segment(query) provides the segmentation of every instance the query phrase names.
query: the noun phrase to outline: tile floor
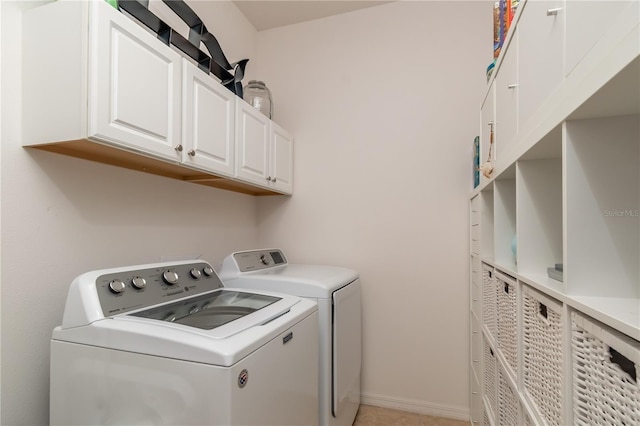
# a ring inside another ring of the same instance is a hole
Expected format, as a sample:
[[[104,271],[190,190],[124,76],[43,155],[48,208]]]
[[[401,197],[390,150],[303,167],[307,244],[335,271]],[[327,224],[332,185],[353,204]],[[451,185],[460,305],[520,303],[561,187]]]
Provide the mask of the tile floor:
[[[352,426],[469,426],[469,422],[458,420],[400,411],[399,410],[370,406],[361,404],[355,420]]]

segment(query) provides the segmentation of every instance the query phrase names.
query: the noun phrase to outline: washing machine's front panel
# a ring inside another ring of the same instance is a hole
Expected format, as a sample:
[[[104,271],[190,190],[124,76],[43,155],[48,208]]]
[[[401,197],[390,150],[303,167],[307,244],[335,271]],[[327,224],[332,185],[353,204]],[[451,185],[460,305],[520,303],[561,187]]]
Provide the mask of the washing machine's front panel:
[[[352,418],[355,414],[360,403],[361,350],[361,282],[357,280],[351,284],[333,293],[333,319],[332,323],[333,331],[332,336],[333,340],[332,363],[332,411],[335,418]]]
[[[212,365],[54,340],[51,345],[51,392],[50,425],[128,425],[143,424],[166,425],[273,425],[316,425],[318,420],[317,355],[317,311],[272,337],[259,349],[229,367]]]

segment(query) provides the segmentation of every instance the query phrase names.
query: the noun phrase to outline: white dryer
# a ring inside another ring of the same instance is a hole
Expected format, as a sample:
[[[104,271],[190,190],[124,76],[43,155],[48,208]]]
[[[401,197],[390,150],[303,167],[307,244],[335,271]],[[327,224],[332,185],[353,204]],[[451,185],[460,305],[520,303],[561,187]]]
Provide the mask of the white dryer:
[[[265,290],[307,298],[317,302],[319,315],[319,420],[321,425],[352,425],[360,403],[361,345],[361,286],[358,273],[350,269],[332,266],[289,264],[283,252],[278,249],[263,249],[233,253],[225,258],[219,271],[220,277],[226,286],[258,290]]]
[[[69,425],[140,425],[318,425],[318,315],[316,302],[289,295],[225,288],[211,266],[203,261],[186,261],[99,270],[82,274],[73,281],[69,289],[62,324],[54,329],[51,342],[50,423]]]

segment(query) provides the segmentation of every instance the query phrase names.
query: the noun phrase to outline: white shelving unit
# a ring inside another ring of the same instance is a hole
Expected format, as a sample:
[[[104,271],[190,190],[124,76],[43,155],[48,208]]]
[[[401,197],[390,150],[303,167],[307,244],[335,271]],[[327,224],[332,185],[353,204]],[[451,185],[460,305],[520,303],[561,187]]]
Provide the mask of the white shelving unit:
[[[471,336],[472,423],[489,425],[640,424],[640,3],[636,0],[578,2],[569,0],[527,0],[520,3],[480,109],[481,163],[488,157],[490,127],[494,127],[493,174],[470,194],[471,330],[482,330]],[[600,381],[585,376],[585,371],[598,371]],[[549,277],[548,268],[558,268],[556,279]],[[598,407],[618,407],[598,414]]]

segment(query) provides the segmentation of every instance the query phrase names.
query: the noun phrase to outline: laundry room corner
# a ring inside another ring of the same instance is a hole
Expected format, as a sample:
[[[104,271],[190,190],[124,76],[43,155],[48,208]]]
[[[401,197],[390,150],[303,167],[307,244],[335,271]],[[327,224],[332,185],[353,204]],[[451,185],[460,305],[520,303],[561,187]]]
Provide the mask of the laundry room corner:
[[[295,191],[292,198],[260,198],[259,203],[259,239],[261,246],[276,246],[289,253],[291,262],[337,265],[359,270],[362,283],[363,345],[362,403],[468,420],[468,277],[465,269],[468,231],[467,194],[471,187],[471,144],[477,131],[477,106],[482,95],[484,58],[490,54],[490,9],[486,2],[394,2],[346,14],[259,32],[257,51],[261,58],[258,71],[274,93],[275,119],[295,133]],[[456,32],[450,29],[455,20]]]

